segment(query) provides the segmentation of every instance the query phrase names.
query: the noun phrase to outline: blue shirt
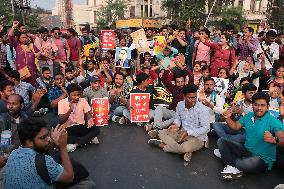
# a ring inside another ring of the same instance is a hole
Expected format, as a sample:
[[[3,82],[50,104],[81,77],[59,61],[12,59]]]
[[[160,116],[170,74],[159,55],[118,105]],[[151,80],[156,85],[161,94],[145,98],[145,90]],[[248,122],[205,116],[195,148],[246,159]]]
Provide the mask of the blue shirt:
[[[256,119],[254,114],[255,113],[251,112],[240,118],[239,121],[242,126],[245,127],[246,137],[245,145],[246,149],[252,153],[252,154],[257,156],[261,158],[268,166],[269,171],[271,169],[273,164],[276,159],[276,145],[264,141],[264,133],[265,131],[269,131],[273,136],[276,132],[280,131],[284,131],[283,123],[268,113],[266,113],[263,117]]]
[[[46,183],[41,179],[37,172],[35,164],[35,157],[37,153],[33,149],[20,147],[13,151],[9,157],[6,166],[4,176],[3,189],[30,189],[34,188],[39,189],[49,189],[54,187]],[[58,181],[58,180],[63,173],[64,169],[61,165],[55,162],[52,157],[45,155],[46,164],[50,178],[54,181]]]

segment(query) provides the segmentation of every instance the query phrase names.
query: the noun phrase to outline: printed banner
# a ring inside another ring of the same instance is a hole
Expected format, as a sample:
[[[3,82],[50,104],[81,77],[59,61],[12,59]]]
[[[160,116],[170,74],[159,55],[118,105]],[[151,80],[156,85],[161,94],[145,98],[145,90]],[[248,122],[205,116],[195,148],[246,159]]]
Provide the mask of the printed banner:
[[[160,54],[163,53],[163,49],[165,48],[165,37],[163,36],[156,36],[153,38],[154,42],[154,55]]]
[[[108,98],[95,98],[91,100],[92,106],[94,120],[94,124],[97,126],[101,126],[108,125],[108,121],[109,107],[109,103]]]
[[[154,105],[154,106],[158,106],[161,105],[165,107],[168,107],[172,102],[172,98],[173,100],[172,94],[171,94],[163,87],[155,87],[155,91],[153,95]]]
[[[219,78],[215,77],[211,77],[213,78],[215,82],[215,86],[214,88],[215,92],[216,92],[223,97],[224,97],[224,95],[227,91],[228,90],[229,80],[227,79]]]
[[[101,31],[102,37],[102,49],[115,49],[115,34],[113,30],[103,30]]]
[[[145,52],[149,52],[150,51],[149,44],[148,44],[144,29],[140,29],[130,34],[130,36],[131,36],[133,40],[133,44],[135,45],[136,49],[143,53]]]
[[[116,51],[115,57],[116,63],[115,67],[130,68],[131,51],[130,50],[128,47],[118,47],[117,46]]]
[[[131,93],[130,96],[130,103],[131,111],[130,109],[131,117],[131,122],[149,122],[150,120],[149,114],[150,112],[149,106],[150,98],[150,93]]]

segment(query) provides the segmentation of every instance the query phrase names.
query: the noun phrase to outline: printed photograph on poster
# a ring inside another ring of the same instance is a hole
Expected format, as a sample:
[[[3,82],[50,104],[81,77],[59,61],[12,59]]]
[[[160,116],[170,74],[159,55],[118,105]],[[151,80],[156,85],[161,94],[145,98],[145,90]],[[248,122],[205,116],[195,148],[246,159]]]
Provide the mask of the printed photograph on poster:
[[[130,68],[130,66],[131,53],[130,49],[127,47],[117,47],[116,50],[115,58],[116,62],[116,66],[114,67],[129,68]]]
[[[213,78],[215,82],[215,88],[214,86],[215,93],[216,91],[219,95],[223,96],[226,91],[227,93],[229,82],[229,80],[227,79],[222,78],[212,77]]]
[[[156,36],[153,38],[154,42],[154,55],[156,55],[162,53],[164,48],[165,48],[165,42],[166,44],[165,37],[163,36]]]
[[[95,98],[91,100],[93,115],[94,120],[94,124],[97,126],[103,126],[108,125],[108,121],[109,107],[109,103],[108,98]]]
[[[115,34],[113,30],[103,30],[101,31],[102,39],[102,43],[101,41],[102,47],[102,49],[114,49],[115,47]]]
[[[149,44],[148,44],[144,29],[140,29],[130,34],[130,36],[131,36],[133,40],[133,44],[135,45],[136,49],[143,53],[145,52],[149,52],[150,51]]]
[[[130,105],[131,109],[130,110],[131,118],[131,122],[148,122],[150,121],[150,117],[149,115],[150,111],[149,107],[150,97],[150,93],[131,93],[130,96]]]

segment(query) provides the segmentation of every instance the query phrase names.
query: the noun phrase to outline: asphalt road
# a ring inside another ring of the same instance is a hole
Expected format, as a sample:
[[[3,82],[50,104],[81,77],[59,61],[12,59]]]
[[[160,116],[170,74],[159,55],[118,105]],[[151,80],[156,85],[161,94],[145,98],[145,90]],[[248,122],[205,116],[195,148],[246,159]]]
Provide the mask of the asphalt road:
[[[250,189],[272,189],[277,185],[284,182],[284,176],[282,171],[275,168],[271,171],[255,175],[246,174],[239,180],[227,182],[221,179],[220,172],[224,167],[219,159],[213,155],[213,151],[216,146],[216,139],[210,136],[210,148],[193,153],[192,159],[190,163],[185,163],[181,155],[166,153],[159,149],[151,147],[146,142],[150,139],[143,128],[134,126],[120,126],[117,124],[112,124],[101,129],[101,133],[99,137],[100,143],[98,146],[93,144],[77,150],[70,155],[85,165],[88,169],[90,173],[90,177],[95,181],[99,189],[208,189],[237,189],[241,188]]]

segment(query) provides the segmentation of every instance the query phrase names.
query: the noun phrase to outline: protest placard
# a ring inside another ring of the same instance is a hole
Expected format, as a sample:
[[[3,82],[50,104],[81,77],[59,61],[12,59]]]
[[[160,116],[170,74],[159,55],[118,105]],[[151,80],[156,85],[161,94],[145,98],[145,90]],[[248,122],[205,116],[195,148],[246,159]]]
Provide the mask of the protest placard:
[[[150,97],[150,93],[131,93],[130,96],[130,103],[131,111],[130,109],[131,117],[131,122],[149,122],[150,120],[149,114],[150,112],[149,105]]]
[[[154,55],[156,55],[162,53],[164,48],[165,48],[165,41],[166,43],[165,38],[164,36],[156,36],[153,38],[154,42]]]
[[[130,68],[131,51],[130,50],[128,47],[118,47],[117,46],[116,51],[115,57],[116,63],[115,67]]]
[[[108,119],[109,107],[109,103],[108,98],[95,98],[91,100],[92,107],[94,120],[94,124],[97,126],[101,126],[108,125]]]
[[[145,52],[149,52],[150,51],[149,44],[148,44],[144,29],[140,29],[130,34],[130,36],[131,36],[133,40],[133,44],[135,45],[136,49],[143,53]]]
[[[102,37],[102,49],[114,49],[115,47],[115,34],[113,30],[103,30],[101,31]]]

